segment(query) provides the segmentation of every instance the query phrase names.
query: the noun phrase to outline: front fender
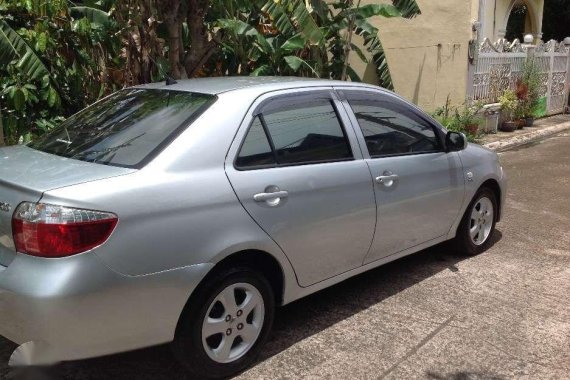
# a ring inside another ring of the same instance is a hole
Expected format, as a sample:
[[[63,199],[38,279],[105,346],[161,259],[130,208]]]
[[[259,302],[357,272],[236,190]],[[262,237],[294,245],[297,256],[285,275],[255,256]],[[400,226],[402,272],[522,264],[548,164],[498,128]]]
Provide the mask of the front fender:
[[[495,152],[476,144],[469,144],[467,148],[458,153],[462,164],[465,184],[465,195],[458,218],[454,223],[448,235],[448,239],[454,238],[458,227],[462,219],[467,208],[475,195],[484,183],[490,180],[494,181],[498,184],[500,191],[500,203],[498,212],[499,218],[502,215],[506,197],[506,177],[499,160],[499,156]]]

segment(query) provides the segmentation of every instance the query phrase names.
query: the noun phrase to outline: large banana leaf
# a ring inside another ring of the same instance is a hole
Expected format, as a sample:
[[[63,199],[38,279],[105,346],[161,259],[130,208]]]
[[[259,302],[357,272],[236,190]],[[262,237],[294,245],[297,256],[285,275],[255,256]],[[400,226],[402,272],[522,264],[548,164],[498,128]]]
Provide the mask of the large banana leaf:
[[[104,27],[109,27],[112,23],[111,19],[108,13],[102,10],[96,8],[84,6],[75,6],[69,8],[69,12],[72,18],[76,20],[83,18],[87,18],[91,24],[95,24],[100,25]]]
[[[224,29],[230,31],[237,36],[242,36],[253,37],[259,46],[263,51],[267,53],[273,51],[272,47],[264,36],[260,33],[254,27],[247,23],[237,19],[222,19],[218,20],[219,29]]]
[[[272,21],[275,26],[281,33],[288,34],[295,34],[295,28],[291,22],[287,13],[279,3],[273,0],[261,0],[261,7],[262,11],[267,13],[272,19]]]
[[[0,65],[4,67],[15,60],[19,69],[31,79],[39,79],[45,76],[51,76],[48,69],[30,46],[9,26],[5,20],[0,19]]]
[[[321,43],[324,37],[323,33],[311,15],[304,0],[283,0],[279,1],[269,0],[261,0],[262,5],[261,7],[262,11],[267,13],[272,19],[274,24],[279,31],[284,34],[292,34],[301,33],[313,46]],[[297,27],[292,23],[294,22]]]
[[[394,6],[402,13],[403,17],[408,18],[412,18],[422,13],[421,12],[419,7],[415,0],[392,0]]]

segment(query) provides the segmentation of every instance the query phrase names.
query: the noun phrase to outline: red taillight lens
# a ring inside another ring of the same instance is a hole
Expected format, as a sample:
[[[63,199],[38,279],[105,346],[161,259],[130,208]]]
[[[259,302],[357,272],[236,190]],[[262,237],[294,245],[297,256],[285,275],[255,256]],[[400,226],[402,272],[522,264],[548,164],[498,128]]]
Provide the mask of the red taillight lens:
[[[12,228],[16,251],[35,256],[50,258],[57,258],[69,256],[87,251],[104,243],[112,233],[118,221],[116,214],[97,211],[78,209],[60,206],[26,202],[19,205],[14,214],[12,221]]]

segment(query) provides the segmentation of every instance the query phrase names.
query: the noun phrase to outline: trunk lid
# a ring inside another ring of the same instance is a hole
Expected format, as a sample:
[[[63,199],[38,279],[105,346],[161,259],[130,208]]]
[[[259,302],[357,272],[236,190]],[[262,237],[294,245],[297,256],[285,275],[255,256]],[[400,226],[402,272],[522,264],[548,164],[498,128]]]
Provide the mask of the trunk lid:
[[[91,181],[132,173],[137,170],[85,162],[52,155],[23,146],[0,147],[0,266],[7,267],[16,255],[12,234],[11,219],[15,208],[22,202],[27,201],[34,202],[39,201],[45,191]]]

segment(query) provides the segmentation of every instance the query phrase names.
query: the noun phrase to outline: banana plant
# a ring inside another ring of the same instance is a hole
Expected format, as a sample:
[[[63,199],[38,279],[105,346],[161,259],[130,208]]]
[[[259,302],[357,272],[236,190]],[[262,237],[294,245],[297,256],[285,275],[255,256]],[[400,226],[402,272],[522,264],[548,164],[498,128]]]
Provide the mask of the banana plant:
[[[24,131],[30,129],[26,126],[27,120],[24,116],[26,108],[35,106],[39,101],[38,96],[40,92],[33,82],[40,82],[45,84],[41,91],[41,97],[45,99],[49,107],[58,107],[61,103],[61,98],[55,80],[46,66],[35,52],[21,36],[12,29],[5,20],[0,19],[0,66],[12,71],[12,74],[1,81],[0,102],[3,102],[15,112],[5,112],[2,116],[2,145],[6,138],[10,138],[9,142],[14,143],[17,136]],[[41,49],[43,42],[39,39],[39,45]],[[6,136],[3,130],[7,130]],[[17,78],[15,81],[10,79]],[[17,73],[21,73],[19,77]]]
[[[282,34],[266,37],[250,24],[237,19],[220,19],[217,26],[227,34],[224,44],[224,49],[233,54],[241,65],[239,73],[255,76],[264,75],[278,75],[297,74],[304,69],[314,76],[319,75],[310,64],[297,54],[301,53],[310,41],[307,37],[300,33],[293,35],[288,38]]]
[[[352,41],[352,34],[357,34],[363,37],[365,47],[376,67],[382,86],[393,89],[392,82],[384,50],[379,37],[379,30],[370,23],[369,19],[376,16],[387,17],[403,17],[410,18],[419,14],[420,10],[415,0],[393,0],[391,4],[369,4],[360,6],[360,1],[355,5],[352,0],[344,0],[333,2],[322,0],[305,1],[301,0],[261,0],[261,9],[268,14],[273,23],[280,33],[288,33],[297,32],[306,37],[311,36],[310,45],[319,47],[320,51],[313,55],[317,61],[321,59],[323,63],[315,62],[315,66],[320,69],[322,76],[329,76],[336,79],[345,79],[349,77],[354,81],[360,81],[359,75],[348,65],[349,55],[351,51],[355,52],[364,62],[368,62],[366,55]],[[321,33],[315,32],[317,28]]]
[[[60,116],[73,113],[101,95],[100,90],[101,86],[98,79],[100,63],[109,57],[100,60],[96,59],[98,52],[101,48],[90,43],[90,36],[97,26],[96,22],[105,23],[102,13],[96,9],[91,11],[86,7],[78,7],[75,11],[75,18],[70,16],[70,9],[64,0],[45,1],[41,0],[13,0],[8,4],[4,3],[0,4],[0,102],[4,139],[11,144],[23,137],[26,142],[34,133],[41,134],[61,120]],[[29,28],[30,23],[35,27]]]
[[[4,19],[0,19],[0,65],[6,67],[10,64],[15,63],[17,67],[31,79],[38,79],[46,76],[52,78],[49,70],[36,53],[20,35],[10,27]]]

